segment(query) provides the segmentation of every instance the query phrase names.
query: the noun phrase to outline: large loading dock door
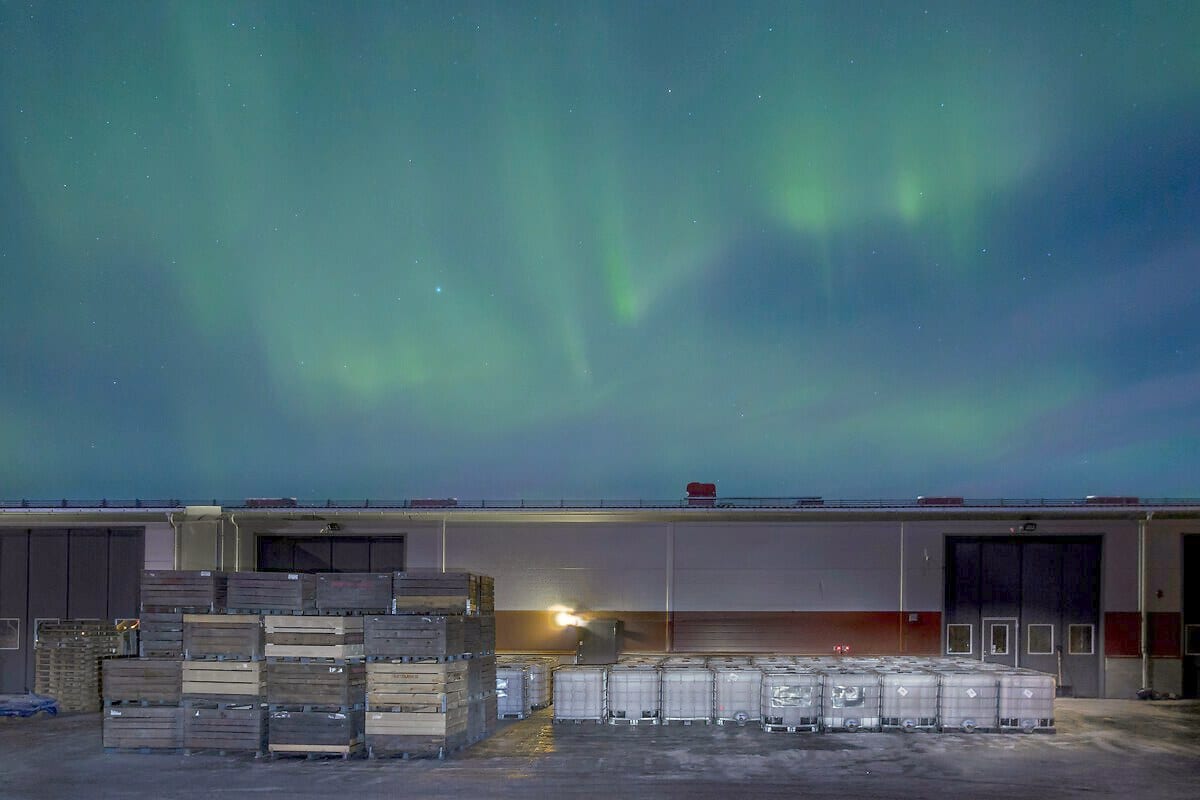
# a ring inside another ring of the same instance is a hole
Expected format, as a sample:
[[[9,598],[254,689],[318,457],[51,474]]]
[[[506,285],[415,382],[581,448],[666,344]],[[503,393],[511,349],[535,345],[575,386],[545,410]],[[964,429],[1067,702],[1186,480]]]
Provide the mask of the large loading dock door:
[[[1092,537],[948,537],[946,541],[946,610],[943,649],[944,654],[1030,668],[1057,675],[1064,693],[1082,697],[1099,697],[1101,660],[1099,638],[1102,538]]]
[[[1188,534],[1183,537],[1184,562],[1183,575],[1183,636],[1184,646],[1183,669],[1183,696],[1190,698],[1200,698],[1200,534]]]
[[[34,645],[38,622],[65,619],[92,619],[111,620],[136,618],[144,553],[142,529],[92,529],[26,529],[0,532],[0,693],[20,693],[35,688]]]
[[[310,572],[379,572],[402,571],[405,567],[405,539],[403,535],[383,536],[293,536],[258,534],[257,539],[257,570],[263,571]]]

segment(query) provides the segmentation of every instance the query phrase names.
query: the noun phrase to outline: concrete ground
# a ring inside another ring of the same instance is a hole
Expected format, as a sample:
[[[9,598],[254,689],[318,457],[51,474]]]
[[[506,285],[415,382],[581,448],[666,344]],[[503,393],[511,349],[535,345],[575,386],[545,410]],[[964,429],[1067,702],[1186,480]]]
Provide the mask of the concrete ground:
[[[100,741],[100,716],[95,714],[0,720],[0,796],[6,800],[74,798],[198,798],[259,796],[279,792],[293,798],[393,798],[592,797],[607,793],[620,798],[651,797],[725,798],[739,793],[757,797],[850,798],[1123,798],[1200,798],[1200,701],[1151,702],[1065,699],[1057,702],[1058,735],[988,734],[767,734],[757,729],[710,726],[630,727],[552,724],[548,710],[520,722],[502,723],[496,735],[445,761],[317,761],[169,754],[104,754]]]

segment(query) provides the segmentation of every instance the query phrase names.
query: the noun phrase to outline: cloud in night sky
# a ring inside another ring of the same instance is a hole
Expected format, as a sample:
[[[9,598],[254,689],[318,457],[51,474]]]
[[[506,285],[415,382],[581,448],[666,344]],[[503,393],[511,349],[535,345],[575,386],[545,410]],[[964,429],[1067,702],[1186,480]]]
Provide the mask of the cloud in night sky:
[[[462,3],[0,3],[0,497],[304,497],[675,498],[687,480],[718,480],[723,495],[897,497],[944,493],[977,496],[1200,495],[1200,8],[1192,3],[965,3],[467,4]]]

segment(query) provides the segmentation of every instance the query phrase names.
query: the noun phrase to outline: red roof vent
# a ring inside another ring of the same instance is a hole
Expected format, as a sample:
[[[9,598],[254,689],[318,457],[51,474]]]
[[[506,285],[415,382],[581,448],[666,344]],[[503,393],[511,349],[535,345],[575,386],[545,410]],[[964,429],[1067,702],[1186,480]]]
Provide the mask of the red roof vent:
[[[298,507],[298,500],[295,498],[247,498],[245,501],[245,507],[250,508],[294,508]]]
[[[964,497],[934,496],[919,496],[916,503],[920,506],[962,506],[964,503]]]
[[[1140,501],[1138,497],[1128,496],[1086,496],[1085,503],[1089,505],[1114,505],[1123,506],[1138,505]]]
[[[710,507],[715,505],[715,499],[717,495],[717,491],[715,483],[691,482],[686,486],[687,493],[688,505],[693,506]]]
[[[411,499],[408,504],[410,508],[436,508],[457,507],[458,503],[457,498],[424,498],[420,499]]]

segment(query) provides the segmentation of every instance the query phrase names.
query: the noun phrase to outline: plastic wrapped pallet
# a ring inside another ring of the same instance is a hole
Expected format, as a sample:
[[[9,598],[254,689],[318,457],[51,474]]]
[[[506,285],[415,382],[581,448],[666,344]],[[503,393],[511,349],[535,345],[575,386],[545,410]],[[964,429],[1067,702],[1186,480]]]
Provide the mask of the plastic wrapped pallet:
[[[719,724],[732,723],[742,725],[752,721],[756,722],[761,719],[761,696],[762,672],[758,667],[734,664],[729,666],[722,665],[712,668],[714,676],[714,714]]]
[[[994,731],[998,729],[998,684],[999,674],[991,671],[939,670],[939,729],[944,731],[957,729],[968,733],[978,731]]]
[[[879,670],[881,678],[881,726],[885,729],[898,729],[907,731],[922,730],[935,730],[937,726],[939,685],[937,676],[927,672],[892,668]]]
[[[822,677],[817,671],[781,664],[763,666],[763,672],[760,705],[764,730],[794,732],[819,730],[822,705]]]
[[[999,676],[998,689],[998,706],[999,726],[1002,731],[1051,732],[1055,731],[1054,710],[1054,700],[1056,693],[1056,680],[1052,675],[1026,670],[1018,670],[1011,673],[1004,673]]]
[[[554,671],[554,721],[573,721],[592,720],[598,723],[604,721],[606,710],[605,685],[606,673],[605,667],[595,666],[563,666]]]
[[[706,723],[711,721],[713,710],[714,673],[705,667],[693,665],[668,665],[669,661],[661,668],[661,710],[664,723],[676,721],[688,723],[702,721]]]
[[[608,676],[607,703],[609,721],[613,724],[623,723],[634,724],[645,723],[656,724],[660,721],[661,710],[660,705],[661,683],[660,673],[656,666],[636,663],[619,663],[609,668]]]
[[[880,678],[877,673],[863,669],[822,669],[823,681],[822,697],[823,701],[822,725],[825,730],[840,731],[880,730]]]

